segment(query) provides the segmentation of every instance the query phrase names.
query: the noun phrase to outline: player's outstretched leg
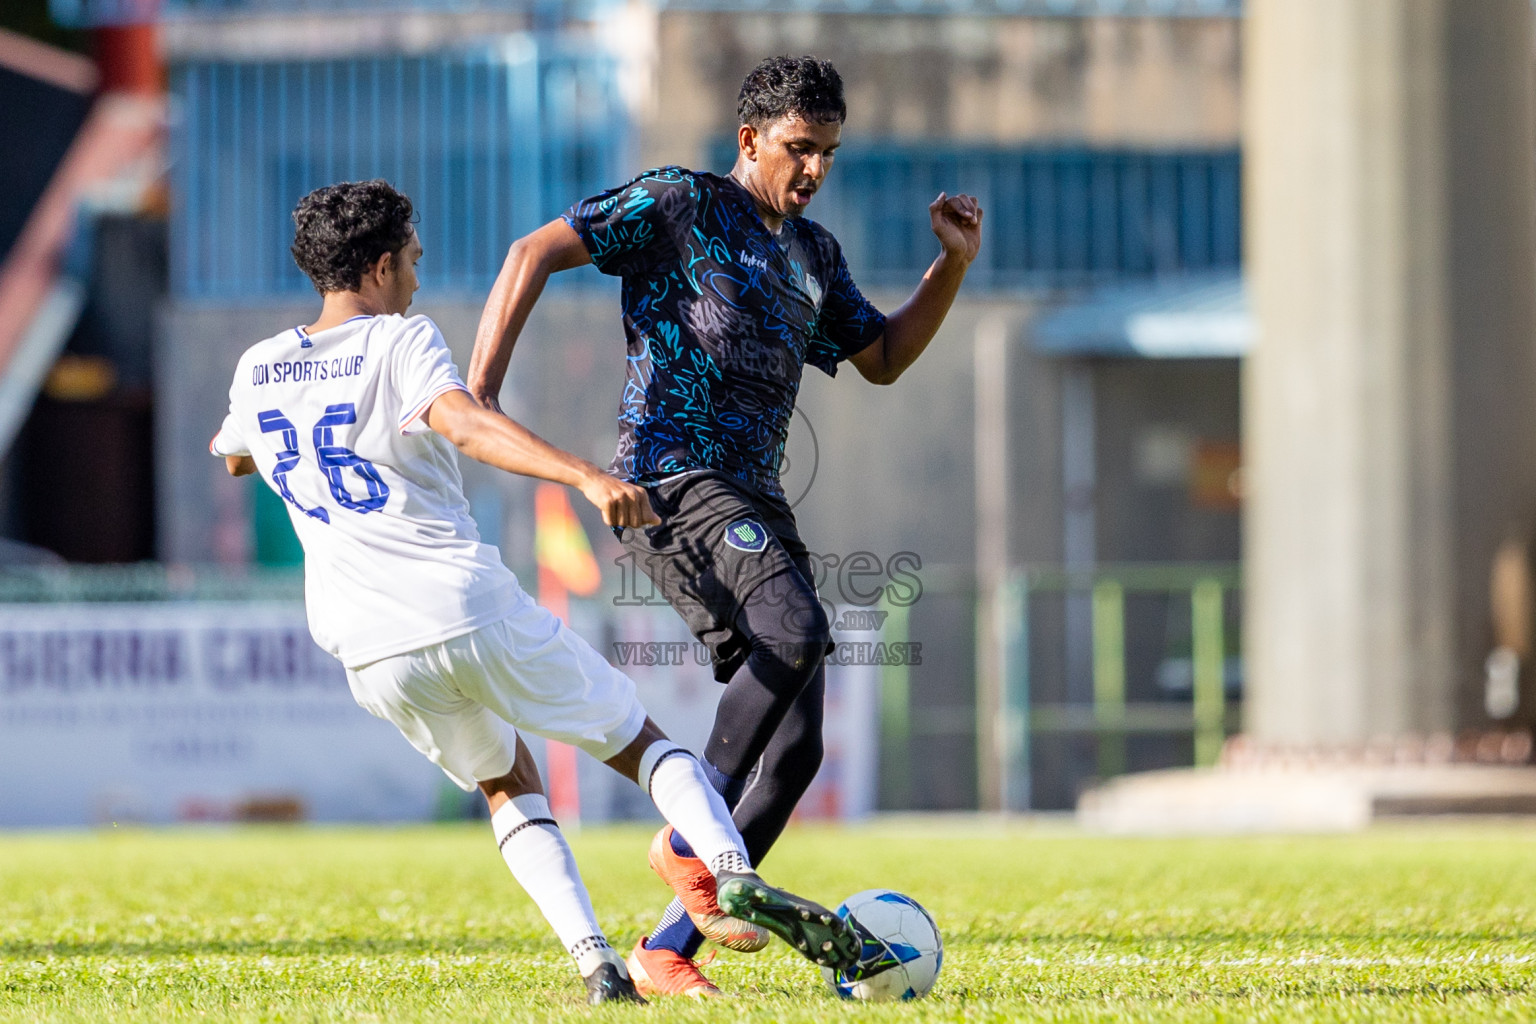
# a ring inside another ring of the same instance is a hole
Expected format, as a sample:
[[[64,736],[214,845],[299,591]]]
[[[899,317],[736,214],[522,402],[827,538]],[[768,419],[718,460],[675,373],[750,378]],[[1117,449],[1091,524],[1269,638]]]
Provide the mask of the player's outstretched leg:
[[[696,756],[667,739],[648,719],[639,737],[608,764],[640,783],[672,826],[684,836],[700,862],[706,866],[719,893],[729,904],[717,904],[722,913],[748,921],[779,936],[813,962],[834,967],[851,965],[858,957],[859,939],[845,922],[821,905],[768,885],[753,871],[740,836],[719,793],[709,783]]]
[[[809,561],[795,560],[796,573],[782,574],[764,583],[736,616],[736,633],[750,642],[751,653],[727,686],[701,765],[713,786],[731,808],[753,865],[760,864],[788,821],[794,807],[820,767],[825,673],[821,659],[829,634],[826,619],[807,580],[813,578]],[[687,964],[705,941],[696,908],[674,898],[643,947],[654,958],[668,956]],[[713,888],[713,877],[678,833],[667,830],[651,846],[651,864],[678,892],[687,892],[673,877],[692,877],[694,886]],[[782,699],[794,695],[786,709]]]
[[[862,941],[847,922],[823,906],[767,884],[755,872],[717,871],[717,898],[722,910],[768,929],[818,965],[841,969],[851,967],[859,960]]]
[[[517,881],[533,899],[575,961],[585,983],[589,1003],[618,1002],[645,1003],[635,987],[623,958],[611,948],[598,923],[570,848],[552,816],[532,756],[519,737],[513,770],[503,776],[478,783],[492,810],[491,822],[499,849]]]
[[[466,791],[478,788],[487,800],[497,846],[517,881],[528,892],[578,966],[591,1002],[640,1001],[623,960],[609,945],[598,924],[572,853],[551,813],[535,762],[520,736],[510,752],[495,717],[511,722],[524,716],[517,713],[519,648],[539,645],[562,652],[571,648],[548,645],[547,611],[542,617],[517,616],[443,643],[348,670],[349,686],[361,707],[395,724],[408,741]],[[625,709],[626,730],[643,721],[643,710]],[[633,700],[632,687],[619,691],[615,700]],[[588,691],[580,687],[566,687],[581,700]],[[591,657],[604,671],[612,671],[594,652]],[[536,634],[526,643],[518,631]]]

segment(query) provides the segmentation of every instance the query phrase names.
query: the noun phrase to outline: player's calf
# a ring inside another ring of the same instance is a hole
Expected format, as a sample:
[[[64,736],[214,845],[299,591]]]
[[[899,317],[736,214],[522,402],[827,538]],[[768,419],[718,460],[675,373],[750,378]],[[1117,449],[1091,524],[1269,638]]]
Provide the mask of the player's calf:
[[[598,923],[572,854],[541,793],[520,792],[512,796],[496,788],[498,783],[520,788],[516,771],[482,786],[491,802],[499,804],[492,815],[492,829],[503,857],[518,882],[533,899],[573,959],[587,989],[589,1003],[613,1001],[644,1002],[635,989],[623,958],[610,946]],[[519,761],[527,754],[519,742]]]

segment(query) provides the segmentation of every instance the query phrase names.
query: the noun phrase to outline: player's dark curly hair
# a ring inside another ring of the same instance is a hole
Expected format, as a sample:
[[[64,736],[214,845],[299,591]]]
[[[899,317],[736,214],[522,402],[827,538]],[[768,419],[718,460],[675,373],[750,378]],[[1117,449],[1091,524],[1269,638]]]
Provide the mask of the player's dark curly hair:
[[[408,243],[414,220],[412,201],[382,179],[359,182],[344,182],[316,189],[302,199],[292,214],[297,229],[291,251],[299,268],[308,276],[319,293],[358,290],[365,270],[387,252],[398,252]]]
[[[841,123],[847,119],[842,80],[831,62],[810,56],[793,57],[781,55],[763,60],[745,78],[738,97],[738,122],[761,130],[780,118],[793,114],[806,121],[821,124]]]

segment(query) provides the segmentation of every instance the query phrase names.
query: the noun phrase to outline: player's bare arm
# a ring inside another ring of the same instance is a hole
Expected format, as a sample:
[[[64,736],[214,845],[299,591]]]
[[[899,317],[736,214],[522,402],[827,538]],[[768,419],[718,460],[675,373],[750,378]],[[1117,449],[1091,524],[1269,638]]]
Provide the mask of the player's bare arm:
[[[932,229],[942,246],[941,251],[910,298],[887,318],[885,331],[882,337],[861,351],[851,356],[850,360],[864,378],[876,384],[891,384],[920,356],[937,332],[952,305],[969,266],[979,251],[983,211],[973,196],[962,193],[952,197],[942,192],[929,207]]]
[[[515,343],[551,274],[590,263],[591,259],[579,236],[564,220],[557,219],[514,242],[496,279],[479,323],[467,378],[471,394],[487,408],[500,412],[499,394]]]
[[[453,390],[437,398],[426,413],[427,424],[467,456],[506,471],[576,487],[602,514],[605,525],[624,527],[641,527],[660,523],[643,489],[611,476],[596,465],[555,446],[507,416],[481,406],[464,391]]]
[[[248,455],[225,456],[226,468],[231,476],[240,477],[251,475],[257,472],[257,467],[253,458]]]

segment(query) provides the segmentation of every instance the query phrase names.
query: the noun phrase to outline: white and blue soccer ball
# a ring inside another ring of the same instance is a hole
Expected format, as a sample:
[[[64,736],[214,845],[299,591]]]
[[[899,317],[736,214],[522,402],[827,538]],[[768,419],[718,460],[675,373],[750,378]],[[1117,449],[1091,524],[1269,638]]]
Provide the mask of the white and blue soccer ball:
[[[867,1001],[913,1000],[929,993],[936,980],[943,962],[942,938],[931,915],[911,897],[886,889],[872,889],[853,894],[837,908],[837,915],[855,924],[864,944],[860,959],[854,967],[844,970],[822,967],[824,979],[842,998]]]

